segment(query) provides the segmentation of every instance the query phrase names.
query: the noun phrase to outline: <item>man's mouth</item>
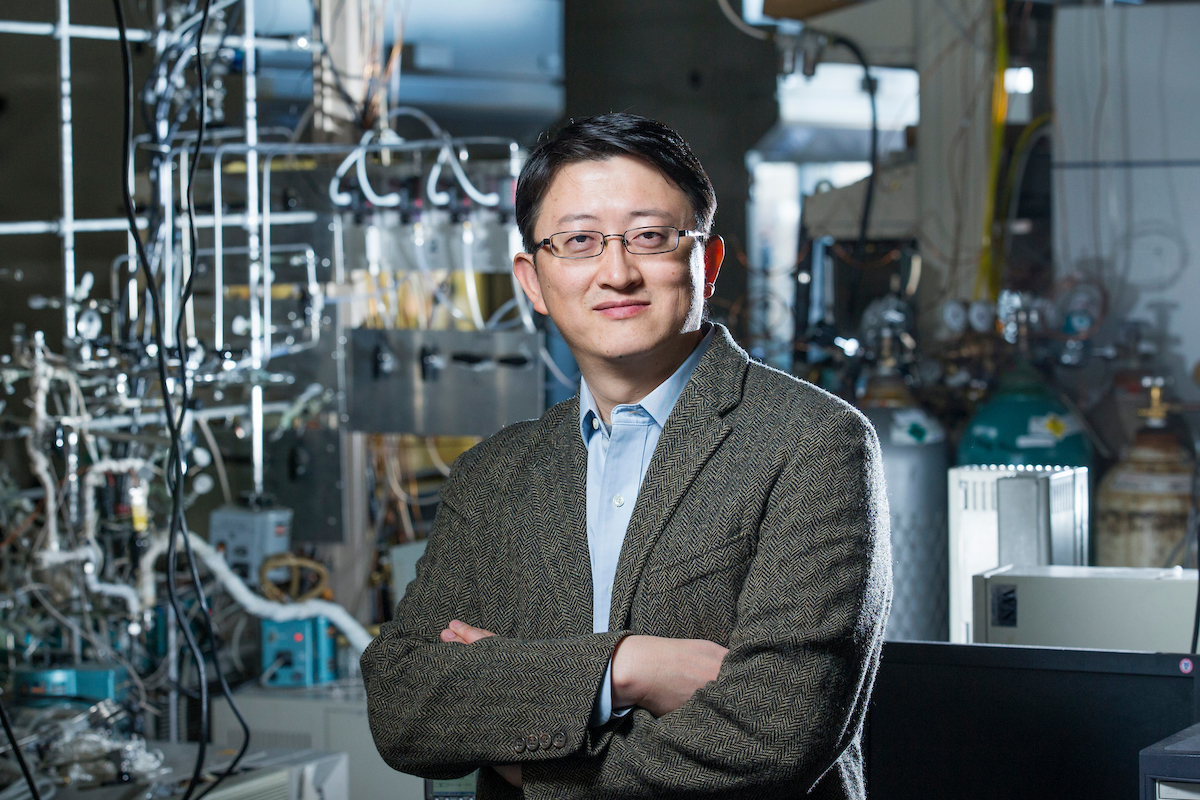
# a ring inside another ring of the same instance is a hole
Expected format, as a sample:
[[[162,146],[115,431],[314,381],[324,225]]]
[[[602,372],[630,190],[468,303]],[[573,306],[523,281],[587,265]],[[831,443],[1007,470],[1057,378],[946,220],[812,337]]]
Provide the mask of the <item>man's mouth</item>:
[[[594,306],[594,310],[599,312],[611,319],[625,319],[636,315],[650,306],[649,301],[628,299],[605,301]]]

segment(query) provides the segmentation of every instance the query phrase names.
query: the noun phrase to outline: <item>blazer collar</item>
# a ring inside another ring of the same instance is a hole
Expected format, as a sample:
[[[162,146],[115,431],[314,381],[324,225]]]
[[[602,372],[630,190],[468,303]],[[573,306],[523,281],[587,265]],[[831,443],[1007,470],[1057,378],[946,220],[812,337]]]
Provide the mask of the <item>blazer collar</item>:
[[[610,629],[622,629],[628,626],[632,601],[644,567],[655,544],[694,479],[732,429],[725,415],[740,402],[749,360],[747,354],[734,342],[727,329],[718,325],[711,345],[687,384],[665,425],[645,477],[622,545],[610,610]]]
[[[732,429],[725,417],[741,400],[749,359],[723,326],[717,325],[712,341],[684,389],[667,420],[643,482],[621,550],[610,611],[610,630],[627,628],[633,597],[645,564],[657,540],[695,477]],[[569,621],[572,634],[591,632],[592,593],[586,527],[586,483],[587,453],[579,432],[579,394],[562,405],[560,414],[551,434],[554,445],[545,479],[556,485],[549,495],[556,498],[550,517],[541,520],[550,535],[541,537],[549,550],[545,563],[555,574],[545,576],[549,581],[563,580],[563,598],[573,610]],[[590,576],[586,583],[578,580],[580,574]]]

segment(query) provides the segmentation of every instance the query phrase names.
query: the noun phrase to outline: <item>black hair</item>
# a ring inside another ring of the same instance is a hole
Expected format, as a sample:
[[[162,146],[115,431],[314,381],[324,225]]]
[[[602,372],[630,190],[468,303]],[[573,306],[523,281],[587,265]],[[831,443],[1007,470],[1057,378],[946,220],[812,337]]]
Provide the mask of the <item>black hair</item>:
[[[660,170],[686,194],[694,210],[696,229],[707,234],[717,208],[715,192],[702,166],[685,141],[673,130],[657,121],[629,113],[611,113],[571,121],[535,148],[520,173],[515,194],[515,215],[526,252],[532,253],[535,248],[534,227],[545,195],[559,170],[568,165],[586,161],[599,161],[622,155],[637,157]]]

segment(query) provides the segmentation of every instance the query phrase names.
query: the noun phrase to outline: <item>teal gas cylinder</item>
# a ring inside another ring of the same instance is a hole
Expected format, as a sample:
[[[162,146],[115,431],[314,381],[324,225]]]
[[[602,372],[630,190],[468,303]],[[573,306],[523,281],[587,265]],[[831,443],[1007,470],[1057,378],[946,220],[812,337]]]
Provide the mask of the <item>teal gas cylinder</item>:
[[[968,425],[957,450],[957,464],[962,465],[1025,465],[1092,466],[1092,450],[1080,419],[1060,402],[1029,362],[1022,362],[1002,378],[992,399],[979,409]]]

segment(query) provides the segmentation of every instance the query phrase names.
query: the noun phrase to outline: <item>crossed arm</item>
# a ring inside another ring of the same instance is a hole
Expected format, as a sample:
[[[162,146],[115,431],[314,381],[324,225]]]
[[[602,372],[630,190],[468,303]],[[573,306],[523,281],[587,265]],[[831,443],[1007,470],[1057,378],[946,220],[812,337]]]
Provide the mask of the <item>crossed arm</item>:
[[[679,639],[630,634],[617,644],[612,657],[612,695],[614,707],[639,706],[657,717],[682,707],[699,688],[716,679],[727,648],[707,640]],[[452,620],[439,636],[443,642],[469,645],[495,634],[484,629],[472,626],[459,620]],[[492,767],[511,785],[520,788],[522,781],[520,764],[499,764]]]
[[[766,796],[784,786],[811,787],[827,773],[858,734],[878,655],[890,592],[886,509],[875,433],[855,414],[844,412],[817,436],[790,452],[758,526],[757,551],[745,580],[727,650],[710,642],[634,636],[625,631],[532,640],[521,639],[520,603],[540,603],[553,630],[553,595],[529,597],[530,587],[509,576],[515,546],[532,548],[523,555],[538,557],[529,539],[500,546],[478,534],[478,522],[453,487],[444,493],[435,536],[396,617],[362,657],[372,729],[381,753],[394,768],[428,777],[455,777],[483,765],[518,763],[526,796],[609,797],[615,790],[631,798]],[[585,724],[610,657],[614,706],[638,706],[620,722],[588,730]],[[456,622],[465,619],[482,627],[473,630]],[[516,770],[500,769],[515,781]]]

